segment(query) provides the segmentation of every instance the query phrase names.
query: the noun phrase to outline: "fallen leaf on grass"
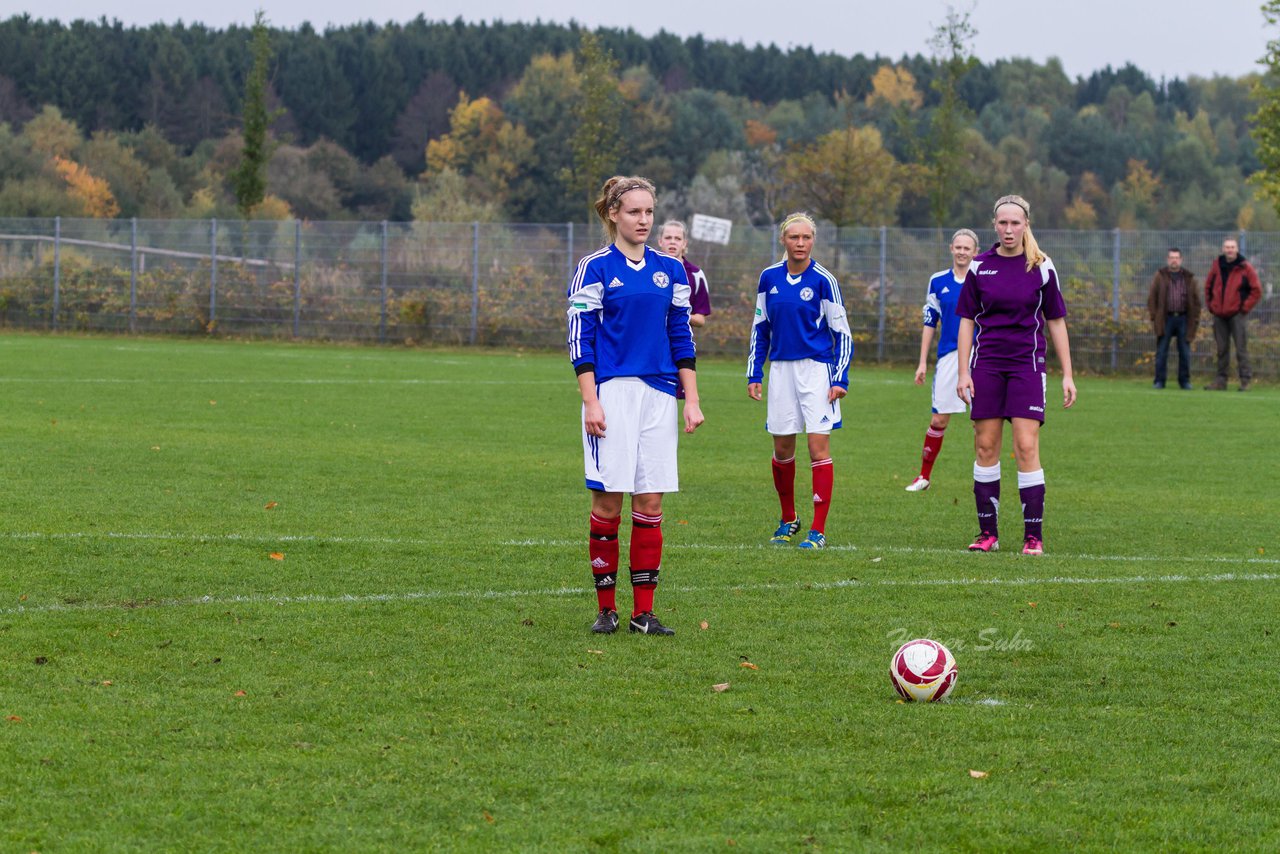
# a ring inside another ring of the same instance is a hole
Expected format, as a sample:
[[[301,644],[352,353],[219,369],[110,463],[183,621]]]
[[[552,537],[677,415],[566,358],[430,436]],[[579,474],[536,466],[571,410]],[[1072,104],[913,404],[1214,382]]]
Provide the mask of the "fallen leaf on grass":
[[[1027,602],[1028,606],[1032,608],[1036,608],[1038,603],[1034,602]]]
[[[160,446],[156,445],[158,446],[151,446],[150,450],[154,451],[157,451],[161,450]]]
[[[712,686],[712,690],[719,693],[729,690],[730,684],[728,681],[723,683],[715,684]]]
[[[104,686],[110,687],[114,683],[110,680],[105,680],[100,683]]]
[[[264,509],[269,510],[273,509],[278,506],[278,502],[274,501],[271,501],[264,505]]]
[[[212,406],[216,406],[217,402],[216,400],[210,400],[209,403]]]
[[[588,649],[587,652],[592,654],[601,655],[605,654],[603,650]]]
[[[988,777],[988,772],[976,770],[969,770],[969,774],[972,778],[976,779],[980,779]]]
[[[232,695],[238,697],[243,697],[247,696],[247,692],[243,690],[238,690]]]
[[[871,562],[881,562],[882,558],[883,557],[876,557],[871,559]]]
[[[494,817],[486,810],[482,812],[485,821],[491,824],[495,823]]]
[[[285,559],[285,555],[280,552],[271,552],[268,557],[273,560],[282,561]]]
[[[709,624],[706,620],[702,620],[699,625],[701,630],[706,630],[709,628]]]
[[[21,716],[15,715],[10,715],[5,719],[11,722],[23,722]]]
[[[759,670],[758,665],[748,661],[740,662],[740,667],[749,669],[754,670]]]

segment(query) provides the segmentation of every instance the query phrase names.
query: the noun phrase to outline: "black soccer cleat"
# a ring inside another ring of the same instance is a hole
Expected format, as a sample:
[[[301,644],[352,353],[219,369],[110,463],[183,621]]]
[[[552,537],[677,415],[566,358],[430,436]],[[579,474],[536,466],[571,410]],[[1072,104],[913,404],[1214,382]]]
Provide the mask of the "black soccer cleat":
[[[674,630],[664,626],[652,611],[640,613],[630,619],[629,631],[633,633],[639,633],[670,636],[675,634]]]
[[[613,633],[617,628],[619,624],[619,617],[616,611],[611,609],[602,608],[591,628],[593,633],[609,634]]]

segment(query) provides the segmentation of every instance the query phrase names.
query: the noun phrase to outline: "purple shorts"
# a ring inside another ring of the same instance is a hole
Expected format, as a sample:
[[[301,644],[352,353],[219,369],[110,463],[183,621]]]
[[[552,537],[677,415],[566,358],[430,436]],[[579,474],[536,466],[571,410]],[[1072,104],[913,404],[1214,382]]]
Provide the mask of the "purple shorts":
[[[1025,418],[1044,423],[1047,375],[1043,373],[998,371],[974,368],[971,373],[974,389],[974,394],[970,410],[971,421],[994,418]]]

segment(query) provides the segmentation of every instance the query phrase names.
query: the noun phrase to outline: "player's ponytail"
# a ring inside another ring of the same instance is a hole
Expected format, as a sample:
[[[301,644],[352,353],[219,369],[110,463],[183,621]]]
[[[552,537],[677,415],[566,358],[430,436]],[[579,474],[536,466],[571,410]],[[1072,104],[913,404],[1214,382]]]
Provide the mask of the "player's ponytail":
[[[993,225],[995,214],[999,207],[1006,204],[1014,204],[1023,210],[1026,222],[1022,240],[1022,250],[1026,257],[1026,271],[1030,271],[1045,261],[1048,257],[1040,250],[1031,228],[1030,204],[1021,196],[1012,194],[1004,196],[997,200],[993,207]]]
[[[617,237],[617,227],[615,222],[608,215],[620,207],[622,195],[632,190],[644,190],[652,196],[656,205],[656,190],[652,182],[642,177],[612,176],[602,186],[599,198],[594,202],[594,208],[604,227],[608,243],[614,242]]]

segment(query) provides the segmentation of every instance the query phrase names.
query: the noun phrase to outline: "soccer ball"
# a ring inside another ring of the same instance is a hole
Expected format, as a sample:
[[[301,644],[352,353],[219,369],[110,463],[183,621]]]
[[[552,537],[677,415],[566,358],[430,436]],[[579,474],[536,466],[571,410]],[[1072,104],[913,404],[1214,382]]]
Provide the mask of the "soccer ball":
[[[903,644],[893,656],[890,668],[891,681],[900,696],[907,701],[931,702],[940,700],[947,695],[954,686],[957,678],[957,669],[954,657],[946,647],[935,641],[927,639],[916,639]]]

